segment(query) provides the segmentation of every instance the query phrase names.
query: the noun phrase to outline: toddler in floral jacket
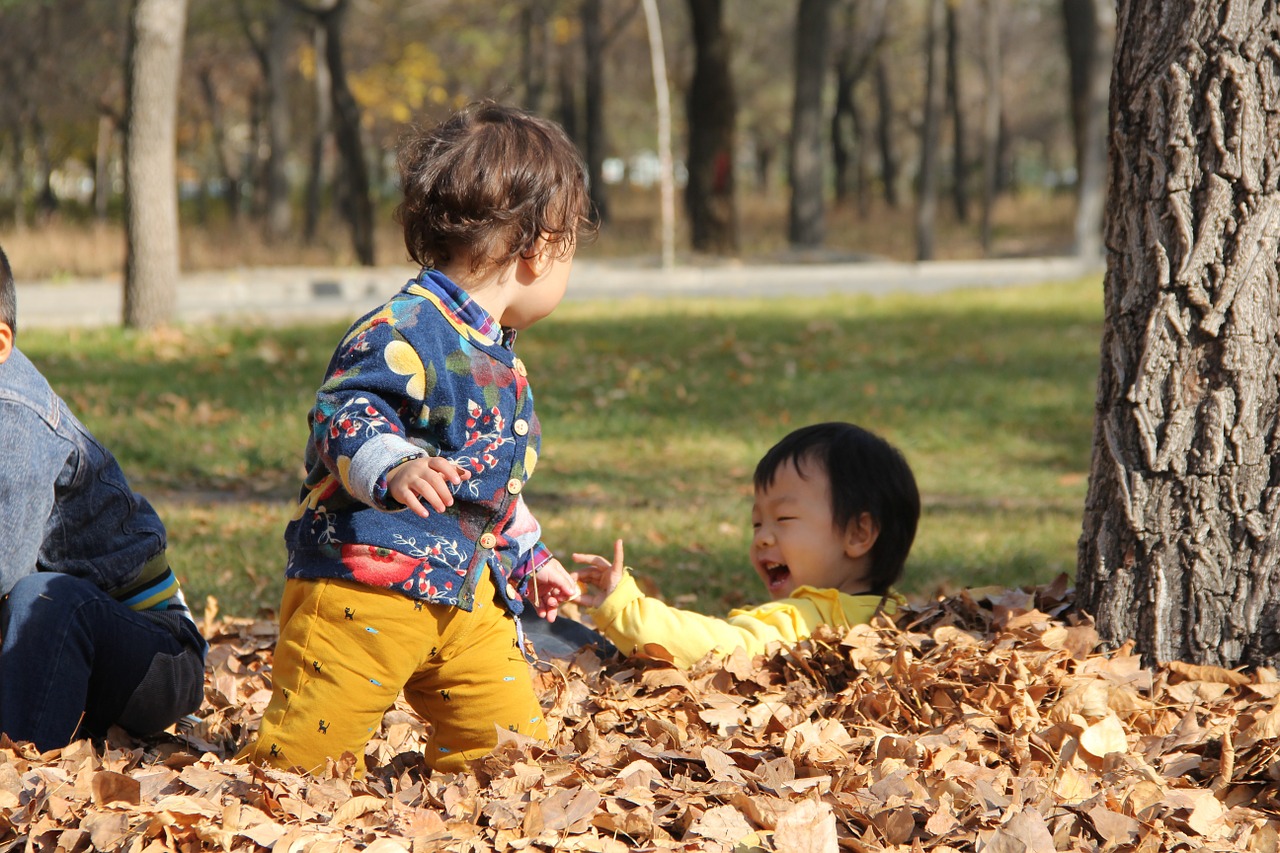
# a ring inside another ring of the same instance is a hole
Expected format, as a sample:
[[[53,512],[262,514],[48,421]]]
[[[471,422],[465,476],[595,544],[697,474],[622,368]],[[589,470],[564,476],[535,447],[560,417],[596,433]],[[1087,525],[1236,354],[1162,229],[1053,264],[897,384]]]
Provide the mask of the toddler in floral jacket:
[[[525,368],[513,349],[516,333],[551,313],[564,295],[578,237],[587,224],[588,200],[580,157],[560,126],[519,110],[484,102],[470,106],[429,131],[410,134],[399,155],[404,199],[397,213],[409,253],[423,270],[386,303],[355,323],[336,349],[309,416],[305,483],[285,536],[288,554],[271,700],[257,737],[241,754],[252,761],[311,773],[350,752],[360,775],[365,747],[399,693],[432,725],[426,761],[438,771],[458,771],[497,744],[497,727],[542,738],[545,727],[522,648],[518,618],[526,602],[551,619],[560,603],[578,594],[575,582],[541,542],[539,525],[521,497],[538,457],[540,429]]]

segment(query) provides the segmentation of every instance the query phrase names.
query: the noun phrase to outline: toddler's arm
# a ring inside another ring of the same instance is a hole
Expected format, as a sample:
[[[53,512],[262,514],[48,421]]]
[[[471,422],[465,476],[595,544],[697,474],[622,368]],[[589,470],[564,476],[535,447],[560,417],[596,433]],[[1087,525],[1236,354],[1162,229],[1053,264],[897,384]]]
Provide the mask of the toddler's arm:
[[[578,571],[578,577],[593,589],[583,597],[598,628],[624,653],[672,661],[686,669],[711,652],[726,653],[740,647],[752,654],[762,653],[774,642],[793,642],[810,635],[819,618],[812,605],[797,601],[774,602],[758,607],[735,611],[726,618],[718,618],[673,607],[642,593],[624,566],[621,540],[615,543],[614,561],[593,554],[574,554],[574,560],[588,567]]]

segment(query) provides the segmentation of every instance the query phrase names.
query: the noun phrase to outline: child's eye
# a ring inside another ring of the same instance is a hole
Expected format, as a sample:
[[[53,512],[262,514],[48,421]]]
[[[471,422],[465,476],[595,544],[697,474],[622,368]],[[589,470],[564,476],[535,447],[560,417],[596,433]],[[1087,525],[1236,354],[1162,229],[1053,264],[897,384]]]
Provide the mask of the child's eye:
[[[776,519],[780,522],[786,521],[795,520],[796,517],[790,516],[781,516]]]

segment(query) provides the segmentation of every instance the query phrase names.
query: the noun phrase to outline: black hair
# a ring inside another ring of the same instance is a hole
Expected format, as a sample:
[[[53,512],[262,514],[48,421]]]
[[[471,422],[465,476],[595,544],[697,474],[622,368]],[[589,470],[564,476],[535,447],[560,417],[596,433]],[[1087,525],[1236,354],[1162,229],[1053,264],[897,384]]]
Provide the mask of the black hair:
[[[403,199],[396,212],[410,258],[426,267],[438,268],[460,254],[469,257],[473,271],[491,263],[501,266],[519,257],[529,257],[543,237],[554,246],[559,258],[571,255],[578,237],[592,234],[585,167],[578,150],[559,124],[520,109],[486,101],[469,105],[430,129],[412,129],[401,141],[398,157]]]
[[[2,248],[0,248],[0,322],[7,323],[16,339],[17,327],[16,304],[16,291],[10,264]]]
[[[809,462],[820,465],[830,480],[833,522],[841,531],[864,513],[868,513],[880,530],[871,552],[872,561],[869,579],[872,593],[883,595],[900,579],[916,532],[920,511],[920,498],[915,478],[903,454],[886,440],[856,425],[842,422],[827,422],[803,427],[790,433],[771,448],[758,463],[754,477],[755,488],[759,490],[771,487],[780,467],[790,462],[803,477],[802,463]]]

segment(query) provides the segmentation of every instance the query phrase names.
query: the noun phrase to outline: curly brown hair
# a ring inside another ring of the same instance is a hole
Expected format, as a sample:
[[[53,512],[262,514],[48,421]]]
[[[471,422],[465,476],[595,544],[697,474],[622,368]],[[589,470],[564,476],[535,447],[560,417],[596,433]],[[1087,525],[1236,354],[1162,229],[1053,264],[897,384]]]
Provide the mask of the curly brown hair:
[[[531,256],[543,236],[562,258],[572,252],[577,240],[593,231],[584,165],[578,150],[558,124],[522,110],[487,101],[471,104],[430,129],[414,128],[402,140],[397,157],[404,197],[396,212],[410,258],[425,267],[437,268],[457,257],[469,258],[472,272],[488,264],[502,266],[519,257]]]

